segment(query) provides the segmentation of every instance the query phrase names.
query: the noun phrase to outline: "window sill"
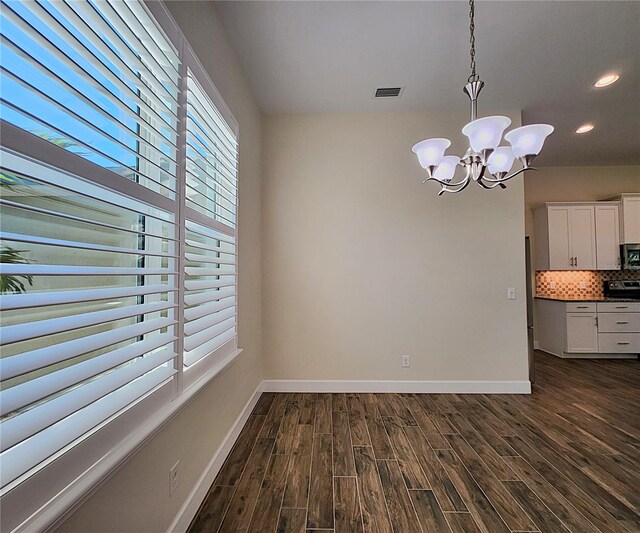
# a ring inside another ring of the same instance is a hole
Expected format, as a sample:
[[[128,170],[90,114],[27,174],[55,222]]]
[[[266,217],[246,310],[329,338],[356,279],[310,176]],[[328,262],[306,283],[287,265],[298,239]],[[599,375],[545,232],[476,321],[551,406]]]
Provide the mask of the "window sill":
[[[33,489],[34,483],[41,486],[46,485],[43,479],[56,474],[48,471],[55,463],[47,466],[3,497],[2,506],[10,510],[9,501],[17,503],[17,509],[25,515],[15,530],[53,530],[67,518],[103,484],[113,475],[149,440],[201,391],[216,378],[226,371],[237,359],[242,352],[242,348],[237,348],[230,354],[214,363],[185,389],[181,394],[171,401],[161,406],[145,418],[146,422],[135,425],[136,429],[130,432],[80,475],[35,511],[23,508],[30,500],[26,497]],[[82,448],[84,444],[91,448],[91,441],[101,436],[99,431],[89,437],[76,448]],[[76,453],[82,453],[81,449],[73,448],[60,458],[72,459]],[[104,428],[119,424],[117,419]],[[123,421],[124,425],[131,426],[133,421]]]

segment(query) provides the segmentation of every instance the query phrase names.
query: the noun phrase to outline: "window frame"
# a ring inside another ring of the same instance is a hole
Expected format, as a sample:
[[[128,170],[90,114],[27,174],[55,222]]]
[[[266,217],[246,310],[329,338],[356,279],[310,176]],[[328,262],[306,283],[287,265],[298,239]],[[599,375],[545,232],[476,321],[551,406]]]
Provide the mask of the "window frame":
[[[183,364],[184,342],[185,247],[186,193],[186,125],[187,71],[195,78],[233,133],[239,150],[239,125],[162,0],[139,0],[142,6],[156,22],[159,30],[174,47],[179,59],[178,126],[176,162],[176,199],[172,199],[140,186],[132,196],[131,182],[126,178],[51,143],[4,120],[0,120],[0,133],[3,148],[75,176],[91,176],[91,181],[120,194],[164,209],[175,214],[177,253],[176,277],[178,322],[175,332],[176,374],[173,379],[90,432],[75,444],[71,444],[59,452],[55,458],[4,495],[0,501],[3,509],[3,529],[48,529],[58,524],[87,498],[118,468],[164,425],[207,384],[234,362],[242,350],[239,346],[239,317],[236,315],[234,344],[228,352],[210,354],[187,368]],[[218,222],[201,216],[191,220],[228,234],[231,229]],[[236,259],[239,255],[238,237],[239,203],[239,188],[235,195],[236,221],[234,231]],[[236,307],[238,303],[239,275],[236,261]],[[241,172],[238,161],[236,176]]]

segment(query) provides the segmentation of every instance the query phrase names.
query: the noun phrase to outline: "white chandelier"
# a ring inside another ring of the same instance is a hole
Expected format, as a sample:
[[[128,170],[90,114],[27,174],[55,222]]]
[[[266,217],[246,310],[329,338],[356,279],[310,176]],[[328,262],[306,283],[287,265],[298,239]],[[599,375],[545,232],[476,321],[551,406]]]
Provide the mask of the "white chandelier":
[[[477,119],[477,98],[484,84],[476,73],[474,23],[474,0],[469,0],[471,74],[464,89],[470,100],[470,108],[471,122],[462,128],[462,133],[468,137],[470,146],[462,158],[452,155],[445,155],[445,151],[452,143],[446,138],[434,138],[421,141],[413,146],[412,151],[417,155],[420,165],[427,171],[428,177],[422,182],[435,181],[441,185],[438,195],[461,192],[473,180],[485,189],[491,189],[497,186],[505,188],[504,182],[513,178],[526,170],[535,170],[531,165],[533,158],[540,153],[546,137],[555,130],[552,126],[544,124],[526,125],[507,132],[503,138],[512,146],[499,146],[504,132],[512,122],[506,116],[491,116]],[[458,165],[465,169],[465,176],[457,182],[452,181]],[[517,157],[522,167],[518,170],[509,174]]]

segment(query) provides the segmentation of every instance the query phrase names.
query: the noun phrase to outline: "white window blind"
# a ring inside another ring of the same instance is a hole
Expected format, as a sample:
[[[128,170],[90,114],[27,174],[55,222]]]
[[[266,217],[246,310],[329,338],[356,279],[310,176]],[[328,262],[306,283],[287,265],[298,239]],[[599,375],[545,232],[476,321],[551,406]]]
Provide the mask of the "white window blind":
[[[192,74],[188,69],[187,88],[186,208],[185,275],[185,291],[184,364],[188,366],[207,356],[224,355],[236,347],[236,287],[237,281],[236,258],[237,152],[236,137]]]
[[[185,289],[184,364],[188,366],[208,355],[216,353],[221,347],[225,356],[229,350],[226,344],[235,342],[236,334],[236,266],[235,239],[218,231],[187,220],[186,228],[187,232],[185,254]]]
[[[53,142],[99,165],[166,196],[173,197],[176,189],[178,58],[169,42],[153,29],[155,25],[141,5],[135,2],[75,1],[38,2],[28,0],[19,2],[2,2],[2,62],[1,71],[3,119]]]
[[[162,4],[133,0],[0,0],[1,109],[0,184],[0,319],[0,503],[3,507],[3,525],[11,529],[69,489],[151,417],[160,416],[216,372],[216,361],[229,360],[237,354],[237,126],[212,83]]]
[[[45,165],[2,150],[1,154],[4,189],[0,204],[2,220],[2,253],[20,253],[21,262],[1,264],[3,280],[13,279],[25,286],[26,293],[1,295],[2,325],[0,335],[2,342],[0,409],[1,480],[4,492],[15,480],[130,404],[172,378],[176,371],[174,362],[176,267],[175,221],[172,214],[63,173]]]
[[[231,230],[236,226],[237,170],[237,148],[236,137],[193,76],[192,72],[188,70],[187,110],[187,207],[219,222]]]

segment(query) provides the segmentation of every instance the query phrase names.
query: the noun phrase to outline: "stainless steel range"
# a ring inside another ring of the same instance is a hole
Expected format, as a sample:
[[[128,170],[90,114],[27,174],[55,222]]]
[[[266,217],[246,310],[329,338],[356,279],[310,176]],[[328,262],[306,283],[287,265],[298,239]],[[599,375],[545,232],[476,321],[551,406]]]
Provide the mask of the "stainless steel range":
[[[640,300],[640,280],[604,280],[604,293],[605,297],[610,298],[636,300]]]

